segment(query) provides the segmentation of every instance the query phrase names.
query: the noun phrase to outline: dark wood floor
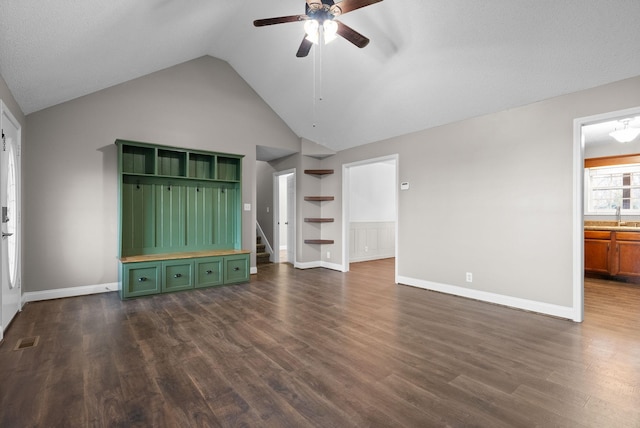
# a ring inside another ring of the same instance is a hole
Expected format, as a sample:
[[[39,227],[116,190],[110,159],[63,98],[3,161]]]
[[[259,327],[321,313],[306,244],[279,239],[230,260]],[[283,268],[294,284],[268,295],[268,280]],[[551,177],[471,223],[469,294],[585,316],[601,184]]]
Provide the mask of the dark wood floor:
[[[288,264],[264,265],[248,284],[159,296],[123,302],[113,293],[27,304],[7,332],[0,353],[0,427],[99,427],[104,426],[177,427],[202,426],[344,427],[357,426],[390,427],[470,426],[491,427],[640,427],[640,286],[589,280],[586,287],[586,320],[583,324],[393,284],[393,259],[354,264],[348,274],[323,269],[295,270]],[[13,350],[19,339],[40,336],[36,347]]]

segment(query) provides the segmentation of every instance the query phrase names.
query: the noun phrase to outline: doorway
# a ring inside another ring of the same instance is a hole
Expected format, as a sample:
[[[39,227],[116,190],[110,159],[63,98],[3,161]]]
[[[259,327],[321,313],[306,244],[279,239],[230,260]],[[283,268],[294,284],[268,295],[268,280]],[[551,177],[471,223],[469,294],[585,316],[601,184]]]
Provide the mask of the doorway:
[[[20,267],[21,263],[20,250],[20,206],[20,170],[21,126],[6,107],[0,100],[0,120],[1,136],[0,159],[0,205],[1,209],[0,220],[1,231],[0,246],[0,273],[2,290],[1,297],[1,316],[2,326],[0,330],[0,340],[3,336],[4,332],[17,313],[21,308],[21,282]]]
[[[585,171],[584,167],[585,153],[585,144],[589,127],[630,117],[640,116],[640,107],[621,110],[592,116],[574,119],[574,180],[573,233],[574,238],[573,249],[573,320],[581,323],[584,319],[584,232],[585,206]]]
[[[398,259],[397,247],[398,225],[398,155],[396,154],[343,165],[342,175],[343,179],[342,193],[343,197],[342,263],[344,272],[349,271],[352,262],[394,257],[395,278],[397,283]]]
[[[284,262],[293,264],[295,267],[295,243],[296,239],[295,226],[296,211],[295,206],[296,184],[296,176],[295,169],[288,170],[274,173],[273,179],[274,181],[274,201],[273,205],[274,209],[274,262],[279,263]]]

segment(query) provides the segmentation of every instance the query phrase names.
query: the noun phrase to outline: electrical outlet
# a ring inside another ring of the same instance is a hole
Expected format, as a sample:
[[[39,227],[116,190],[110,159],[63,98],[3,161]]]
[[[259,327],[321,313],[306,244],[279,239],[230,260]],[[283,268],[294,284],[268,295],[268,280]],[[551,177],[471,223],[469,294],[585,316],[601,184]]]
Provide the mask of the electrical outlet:
[[[368,252],[368,246],[365,246],[364,249],[365,252]]]
[[[473,281],[473,277],[471,272],[467,272],[466,275],[466,282],[472,283],[471,282]]]
[[[326,258],[329,259],[331,258],[331,254],[330,251],[327,251],[326,254]]]

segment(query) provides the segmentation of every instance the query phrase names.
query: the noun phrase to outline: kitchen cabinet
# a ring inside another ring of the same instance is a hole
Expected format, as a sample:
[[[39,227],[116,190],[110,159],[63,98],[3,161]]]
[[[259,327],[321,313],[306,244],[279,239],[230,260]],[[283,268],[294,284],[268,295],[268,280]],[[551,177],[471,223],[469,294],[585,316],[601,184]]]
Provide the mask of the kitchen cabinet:
[[[610,259],[609,252],[611,244],[611,231],[584,231],[584,243],[585,271],[588,272],[602,274],[610,274]]]
[[[640,282],[640,231],[633,231],[613,230],[609,231],[599,230],[585,230],[584,237],[585,273],[609,277],[613,279],[622,279],[635,282]]]

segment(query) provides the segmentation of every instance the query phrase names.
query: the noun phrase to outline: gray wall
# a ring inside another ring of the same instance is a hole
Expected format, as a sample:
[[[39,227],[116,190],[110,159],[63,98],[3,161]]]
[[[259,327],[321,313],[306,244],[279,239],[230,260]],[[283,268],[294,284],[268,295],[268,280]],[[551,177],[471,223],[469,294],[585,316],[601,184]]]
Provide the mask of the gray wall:
[[[569,307],[572,303],[572,243],[573,119],[640,105],[640,77],[608,85],[347,150],[320,161],[300,154],[270,163],[274,170],[297,169],[297,260],[302,263],[320,260],[337,263],[341,260],[342,164],[399,153],[399,179],[411,182],[411,190],[399,193],[398,275]],[[300,140],[224,61],[203,57],[27,116],[28,137],[23,156],[25,249],[24,291],[32,291],[115,282],[117,243],[115,138],[243,154],[243,201],[256,205],[255,144],[299,150]],[[243,247],[255,249],[255,210],[244,215]],[[336,173],[321,179],[303,174],[304,168],[334,168]],[[304,203],[303,195],[335,195],[335,201],[323,204]],[[321,247],[301,244],[305,238],[335,239],[335,244]],[[320,226],[303,222],[304,217],[334,217],[337,221]],[[464,283],[465,271],[474,273],[474,283]],[[324,260],[327,249],[333,254],[330,260]]]
[[[261,227],[270,245],[274,246],[273,225],[273,214],[274,210],[273,203],[273,173],[277,171],[267,162],[261,161],[256,161],[256,191],[257,199],[256,210],[257,220]]]
[[[398,275],[405,277],[462,287],[567,307],[572,307],[573,119],[640,105],[640,77],[630,79],[529,105],[463,121],[343,151],[322,161],[322,168],[335,168],[336,174],[323,179],[323,193],[339,195],[342,181],[341,166],[346,163],[397,153],[399,157],[399,180],[411,182],[411,190],[399,192]],[[323,216],[337,218],[326,230],[337,240],[331,252],[341,258],[341,202],[327,206]],[[465,272],[473,272],[474,283],[465,283]]]
[[[23,157],[24,193],[24,291],[36,291],[117,282],[117,264],[116,149],[114,142],[117,138],[245,155],[243,163],[243,202],[255,205],[256,144],[297,150],[301,141],[226,62],[210,57],[203,57],[105,90],[34,113],[27,117],[28,141]],[[243,213],[243,248],[253,250],[251,266],[255,266],[255,209]]]
[[[19,121],[22,126],[22,136],[23,142],[25,139],[25,130],[26,120],[24,115],[22,111],[15,100],[5,81],[1,75],[0,78],[0,97],[7,107],[11,112],[15,118]]]

